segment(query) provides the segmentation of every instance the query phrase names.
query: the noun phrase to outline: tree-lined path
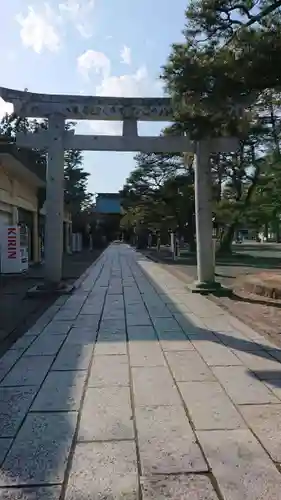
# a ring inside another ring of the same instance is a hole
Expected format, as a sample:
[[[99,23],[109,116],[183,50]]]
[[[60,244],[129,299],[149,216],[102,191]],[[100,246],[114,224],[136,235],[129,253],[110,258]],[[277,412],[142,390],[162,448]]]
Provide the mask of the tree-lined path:
[[[179,280],[126,245],[110,246],[79,282],[76,292],[67,299],[61,297],[7,353],[0,361],[1,383],[0,448],[1,454],[0,499],[43,500],[130,499],[245,500],[278,499],[281,491],[281,478],[279,467],[281,460],[281,379],[280,350],[204,297],[191,294]]]

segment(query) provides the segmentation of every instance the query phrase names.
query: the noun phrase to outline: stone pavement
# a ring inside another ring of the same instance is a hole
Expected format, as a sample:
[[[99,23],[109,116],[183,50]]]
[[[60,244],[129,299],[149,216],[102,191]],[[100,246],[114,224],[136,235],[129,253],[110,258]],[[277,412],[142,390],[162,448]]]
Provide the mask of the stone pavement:
[[[177,278],[125,245],[112,245],[80,280],[76,292],[69,299],[60,298],[37,322],[0,360],[0,500],[166,500],[281,500],[281,351],[254,331],[203,297],[191,294]]]

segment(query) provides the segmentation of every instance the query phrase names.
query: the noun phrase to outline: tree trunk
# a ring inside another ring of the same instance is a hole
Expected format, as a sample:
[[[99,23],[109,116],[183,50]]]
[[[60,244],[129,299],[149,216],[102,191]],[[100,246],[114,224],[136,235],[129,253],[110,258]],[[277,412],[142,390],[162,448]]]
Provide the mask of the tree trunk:
[[[218,253],[231,253],[232,249],[232,243],[238,223],[238,219],[234,221],[233,222],[233,223],[229,225],[226,231],[223,235],[220,244],[219,248]]]
[[[276,216],[275,216],[272,223],[273,230],[276,236],[276,242],[279,243],[281,238],[280,231],[280,221],[278,217]]]
[[[281,239],[280,230],[280,221],[278,220],[276,224],[276,239],[277,243],[280,243]]]
[[[264,237],[266,238],[266,242],[268,240],[269,228],[268,222],[266,222],[264,226]]]
[[[232,243],[239,221],[251,202],[252,197],[254,193],[259,177],[260,172],[260,168],[257,164],[254,176],[252,179],[252,184],[248,188],[248,189],[243,205],[239,211],[239,213],[235,216],[233,221],[227,229],[226,233],[223,235],[218,252],[219,253],[231,253],[232,249]],[[253,147],[253,165],[255,164],[254,157],[255,159],[254,151]],[[241,199],[242,193],[241,191],[240,196],[237,200]]]

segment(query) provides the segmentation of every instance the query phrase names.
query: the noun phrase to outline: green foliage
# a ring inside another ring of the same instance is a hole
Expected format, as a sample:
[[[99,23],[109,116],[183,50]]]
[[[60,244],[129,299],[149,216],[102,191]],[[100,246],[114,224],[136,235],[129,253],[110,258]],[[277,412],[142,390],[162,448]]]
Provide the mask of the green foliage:
[[[239,151],[234,154],[219,154],[211,156],[211,164],[213,180],[214,210],[216,221],[224,230],[222,245],[225,249],[229,249],[236,228],[244,224],[262,224],[270,218],[279,217],[281,212],[278,203],[281,186],[277,181],[278,167],[274,169],[270,156],[274,151],[280,159],[280,133],[281,73],[278,61],[281,48],[281,33],[280,2],[242,0],[238,3],[233,0],[191,0],[185,12],[186,25],[183,32],[185,39],[183,43],[174,44],[162,73],[162,78],[165,83],[167,93],[172,97],[175,108],[175,127],[186,133],[195,139],[228,135],[236,135],[241,139]],[[271,191],[275,188],[278,194],[274,196]]]
[[[65,165],[64,169],[65,185],[65,201],[68,205],[73,216],[78,214],[82,209],[86,209],[89,205],[93,196],[87,192],[87,188],[88,178],[90,174],[84,171],[83,166],[83,156],[81,152],[76,150],[65,151]]]
[[[167,234],[169,230],[177,230],[181,235],[185,234],[189,241],[194,241],[194,176],[192,168],[185,168],[183,164],[183,160],[180,156],[172,155],[142,154],[136,156],[136,166],[128,178],[121,193],[123,198],[122,204],[126,211],[121,221],[121,227],[127,231],[135,228],[136,232],[145,230],[159,230],[163,233]]]
[[[163,69],[162,77],[166,85],[166,90],[173,98],[175,105],[175,119],[183,124],[186,131],[196,137],[215,135],[237,134],[243,137],[248,133],[248,121],[242,113],[243,107],[249,109],[264,89],[277,89],[281,82],[281,76],[278,63],[281,46],[281,27],[279,10],[259,23],[254,23],[249,27],[245,27],[248,21],[268,4],[264,2],[253,3],[244,0],[238,3],[232,0],[192,0],[185,13],[186,21],[184,32],[185,39],[183,43],[173,45],[167,62]]]

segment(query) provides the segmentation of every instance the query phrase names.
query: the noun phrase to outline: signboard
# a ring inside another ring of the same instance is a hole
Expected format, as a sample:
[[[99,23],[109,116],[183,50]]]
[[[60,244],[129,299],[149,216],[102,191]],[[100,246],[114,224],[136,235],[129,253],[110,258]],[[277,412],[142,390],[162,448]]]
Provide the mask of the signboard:
[[[8,225],[2,227],[1,236],[1,273],[6,274],[14,273],[18,273],[22,271],[22,259],[20,247],[20,227],[15,225]]]
[[[110,196],[106,196],[98,195],[96,201],[96,206],[95,211],[102,214],[120,214],[121,212],[121,202],[120,197],[113,196],[112,199]]]

